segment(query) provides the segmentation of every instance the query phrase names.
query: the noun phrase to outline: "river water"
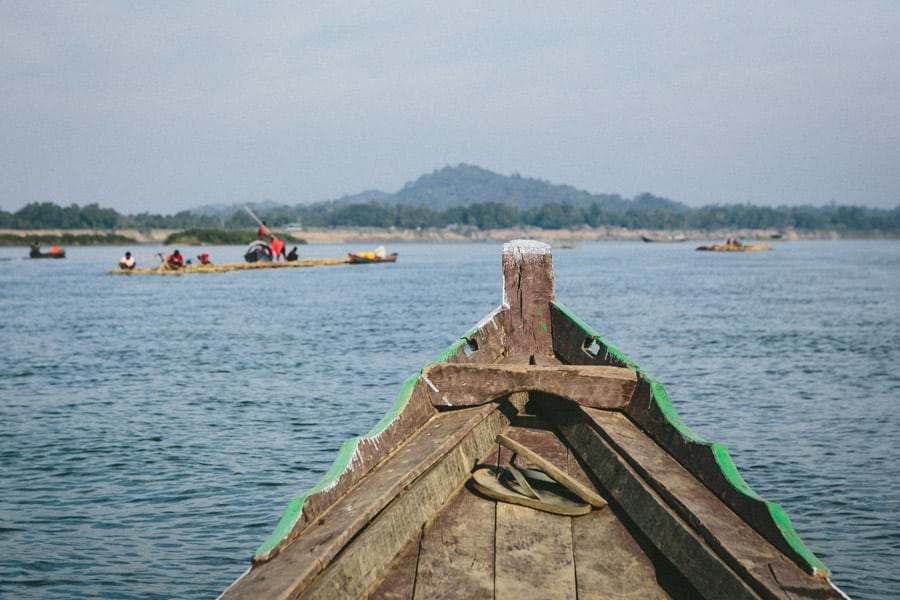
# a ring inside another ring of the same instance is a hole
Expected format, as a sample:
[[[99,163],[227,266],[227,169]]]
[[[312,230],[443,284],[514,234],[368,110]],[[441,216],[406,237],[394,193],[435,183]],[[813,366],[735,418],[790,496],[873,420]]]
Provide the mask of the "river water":
[[[168,276],[113,276],[106,273],[126,248],[70,248],[65,260],[28,260],[26,248],[0,248],[0,479],[0,595],[4,598],[214,598],[248,567],[250,555],[274,527],[288,499],[318,482],[346,438],[366,433],[390,407],[402,381],[433,359],[501,302],[501,242],[462,244],[397,244],[397,264]],[[804,542],[834,571],[834,582],[853,598],[887,599],[900,596],[900,415],[900,241],[777,243],[773,252],[732,254],[694,252],[694,245],[593,242],[554,251],[557,298],[626,355],[665,384],[679,416],[700,436],[727,446],[746,481],[757,493],[784,506]],[[302,246],[304,257],[331,257],[368,248],[342,245]],[[240,261],[241,247],[212,247],[213,261]],[[140,264],[151,265],[162,247],[132,247]]]

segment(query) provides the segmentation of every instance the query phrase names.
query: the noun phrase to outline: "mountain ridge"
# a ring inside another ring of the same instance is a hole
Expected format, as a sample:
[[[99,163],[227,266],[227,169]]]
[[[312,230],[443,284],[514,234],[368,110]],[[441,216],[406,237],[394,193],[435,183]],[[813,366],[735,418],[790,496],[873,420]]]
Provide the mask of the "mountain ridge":
[[[648,193],[642,193],[632,199],[625,198],[618,194],[593,193],[564,184],[555,184],[537,178],[523,177],[516,173],[506,176],[478,166],[461,163],[455,166],[444,166],[408,182],[397,192],[391,193],[373,189],[354,194],[348,194],[336,199],[310,203],[280,204],[267,200],[260,203],[246,203],[252,207],[271,209],[277,206],[297,208],[318,205],[340,207],[375,202],[387,205],[412,206],[425,206],[434,211],[439,211],[476,204],[499,204],[511,206],[522,210],[535,209],[547,204],[567,204],[579,208],[595,205],[604,210],[623,212],[629,210],[658,210],[679,212],[691,209],[687,205]],[[242,205],[209,205],[196,208],[189,211],[196,214],[228,214]]]

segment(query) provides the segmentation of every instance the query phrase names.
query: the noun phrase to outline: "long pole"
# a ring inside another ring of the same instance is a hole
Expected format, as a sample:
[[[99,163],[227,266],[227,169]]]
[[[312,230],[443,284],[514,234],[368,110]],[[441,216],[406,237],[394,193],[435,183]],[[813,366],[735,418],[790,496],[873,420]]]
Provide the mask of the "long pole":
[[[256,222],[260,225],[262,225],[262,222],[249,207],[245,205],[243,208],[247,211]]]

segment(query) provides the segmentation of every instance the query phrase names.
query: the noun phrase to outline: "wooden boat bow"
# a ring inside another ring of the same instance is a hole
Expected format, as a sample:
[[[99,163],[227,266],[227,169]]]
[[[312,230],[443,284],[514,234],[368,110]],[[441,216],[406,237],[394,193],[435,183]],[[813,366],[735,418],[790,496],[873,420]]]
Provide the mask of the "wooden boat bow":
[[[537,242],[518,241],[504,245],[503,261],[503,303],[434,361],[404,382],[392,408],[366,436],[346,441],[330,470],[313,489],[291,500],[272,536],[255,552],[252,568],[223,594],[224,598],[417,598],[433,597],[510,598],[635,598],[843,598],[828,579],[830,572],[799,540],[782,508],[753,494],[739,474],[725,448],[700,439],[678,419],[662,386],[555,300],[550,247]],[[526,463],[554,473],[557,481],[578,486],[589,498],[605,498],[608,508],[597,502],[584,515],[564,516],[483,496],[468,480],[474,468],[507,465],[515,454]]]

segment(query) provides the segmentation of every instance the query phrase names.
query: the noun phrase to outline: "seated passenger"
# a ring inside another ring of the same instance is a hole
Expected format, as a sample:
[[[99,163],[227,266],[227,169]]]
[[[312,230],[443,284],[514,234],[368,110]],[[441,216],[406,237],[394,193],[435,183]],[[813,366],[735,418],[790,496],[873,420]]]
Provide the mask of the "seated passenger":
[[[131,270],[135,268],[136,262],[132,255],[130,251],[126,251],[124,256],[118,261],[118,265],[120,269],[127,270]]]

